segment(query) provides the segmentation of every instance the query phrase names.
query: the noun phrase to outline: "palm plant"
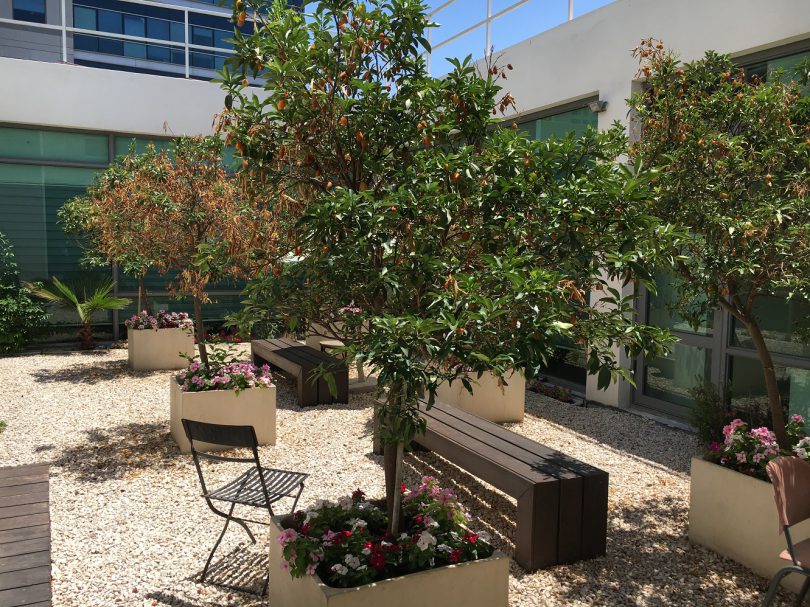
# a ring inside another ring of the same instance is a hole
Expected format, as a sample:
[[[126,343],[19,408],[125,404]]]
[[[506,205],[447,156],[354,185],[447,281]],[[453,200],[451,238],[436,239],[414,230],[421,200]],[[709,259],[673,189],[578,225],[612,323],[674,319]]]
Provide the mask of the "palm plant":
[[[54,276],[49,284],[42,285],[36,284],[26,284],[27,288],[36,296],[52,304],[72,310],[76,312],[82,325],[78,332],[82,349],[92,349],[94,345],[92,322],[95,314],[104,310],[118,310],[130,304],[130,299],[112,296],[110,294],[114,287],[113,279],[107,279],[95,286],[91,293],[86,287],[81,290],[81,300],[77,292]]]

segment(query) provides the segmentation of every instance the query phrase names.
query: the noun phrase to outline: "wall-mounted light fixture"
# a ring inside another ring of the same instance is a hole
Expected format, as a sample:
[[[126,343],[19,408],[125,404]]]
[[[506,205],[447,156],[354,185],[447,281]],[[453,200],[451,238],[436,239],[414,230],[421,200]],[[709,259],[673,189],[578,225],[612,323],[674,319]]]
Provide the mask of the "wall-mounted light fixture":
[[[591,111],[595,113],[600,113],[605,111],[608,102],[604,100],[595,100],[590,102],[589,102],[588,106]]]

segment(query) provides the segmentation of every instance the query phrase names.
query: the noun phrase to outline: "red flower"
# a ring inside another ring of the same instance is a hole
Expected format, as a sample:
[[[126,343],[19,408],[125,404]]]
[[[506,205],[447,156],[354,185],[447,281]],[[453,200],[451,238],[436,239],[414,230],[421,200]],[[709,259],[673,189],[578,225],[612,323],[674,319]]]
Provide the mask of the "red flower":
[[[405,493],[407,489],[405,484],[401,484],[400,489],[401,493]]]
[[[465,535],[465,540],[469,542],[474,544],[478,540],[479,536],[478,535],[473,533],[467,532]]]
[[[414,522],[418,524],[420,524],[422,523],[424,519],[422,515],[418,515],[414,518]]]
[[[460,549],[455,549],[450,553],[449,558],[450,563],[458,563],[463,553]]]

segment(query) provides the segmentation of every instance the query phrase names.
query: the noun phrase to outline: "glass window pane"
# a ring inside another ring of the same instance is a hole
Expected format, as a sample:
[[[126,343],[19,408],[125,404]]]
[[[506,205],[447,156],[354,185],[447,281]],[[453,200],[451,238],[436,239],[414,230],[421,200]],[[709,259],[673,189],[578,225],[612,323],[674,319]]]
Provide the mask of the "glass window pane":
[[[89,134],[0,127],[0,157],[26,159],[51,160],[105,164],[109,161],[108,154],[108,140],[106,135]]]
[[[645,394],[684,407],[690,407],[693,401],[689,393],[690,389],[704,383],[711,377],[711,350],[689,345],[681,342],[675,344],[670,355],[666,358],[661,357],[650,360],[645,366]]]
[[[650,294],[648,300],[648,313],[647,322],[656,326],[682,332],[706,335],[711,335],[713,331],[713,316],[712,312],[705,316],[696,330],[688,322],[671,309],[671,305],[677,300],[677,279],[670,274],[658,271],[655,275],[657,290],[656,295]]]
[[[46,9],[45,0],[13,0],[12,7],[12,15],[13,19],[17,20],[40,23],[46,23]]]
[[[120,136],[115,138],[114,144],[116,158],[129,153],[130,147],[134,143],[136,153],[143,153],[147,150],[147,146],[151,144],[158,150],[169,149],[171,145],[171,140],[137,138]]]
[[[146,31],[145,18],[140,16],[132,15],[124,15],[123,19],[124,21],[124,34],[132,36],[145,37]]]
[[[172,21],[170,24],[170,37],[172,41],[184,43],[185,42],[185,38],[184,34],[185,24]]]
[[[209,46],[213,46],[213,32],[211,29],[197,26],[192,26],[192,43],[196,45]]]
[[[98,38],[99,37],[79,34],[74,34],[74,50],[98,52]]]
[[[166,47],[154,45],[148,45],[147,52],[148,59],[153,61],[168,62],[170,61],[170,49]]]
[[[232,43],[225,41],[233,38],[233,32],[227,31],[218,30],[214,30],[214,45],[218,48],[223,48],[230,49],[233,47]]]
[[[152,18],[147,18],[147,37],[162,40],[171,40],[170,26],[170,22],[165,20]]]
[[[180,65],[185,66],[185,50],[179,50],[171,49],[171,63],[176,65]]]
[[[769,350],[773,352],[799,356],[810,357],[810,345],[807,341],[808,321],[810,317],[810,303],[803,300],[795,300],[787,301],[779,297],[761,296],[755,300],[754,311]],[[735,319],[733,328],[732,341],[733,345],[754,348],[750,335],[744,326]]]
[[[141,59],[145,59],[147,54],[146,51],[146,45],[142,43],[132,42],[124,42],[123,46],[124,56]]]
[[[196,52],[192,52],[190,57],[190,61],[192,66],[200,68],[209,69],[213,69],[214,63],[212,55],[204,53]]]
[[[89,30],[97,30],[96,9],[80,6],[74,6],[74,27]]]
[[[573,110],[522,123],[518,127],[532,139],[543,140],[551,137],[562,138],[571,133],[578,137],[583,135],[589,127],[597,128],[597,115],[587,107]]]
[[[123,55],[123,41],[99,37],[98,43],[99,45],[99,52],[114,55]]]
[[[121,13],[105,10],[98,10],[98,30],[111,33],[123,33],[122,21],[122,17]]]
[[[730,357],[730,378],[731,404],[733,409],[743,415],[755,416],[753,423],[769,423],[769,408],[762,367],[759,360],[743,357]],[[781,402],[789,408],[789,412],[803,415],[806,420],[810,420],[810,370],[779,366],[775,366]]]

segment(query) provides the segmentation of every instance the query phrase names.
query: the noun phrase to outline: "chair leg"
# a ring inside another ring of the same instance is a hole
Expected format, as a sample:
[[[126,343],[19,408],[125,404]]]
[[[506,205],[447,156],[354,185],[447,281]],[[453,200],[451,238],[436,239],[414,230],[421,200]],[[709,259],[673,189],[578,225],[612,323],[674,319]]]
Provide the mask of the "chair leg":
[[[806,577],[805,581],[797,598],[795,605],[797,607],[801,607],[807,594],[810,589],[810,573]]]
[[[294,502],[291,510],[291,514],[294,514],[296,509],[297,504],[302,493],[304,489],[304,484],[303,481],[300,485],[299,490],[294,500]],[[271,510],[271,514],[272,516],[272,512]]]
[[[771,580],[767,594],[763,602],[763,607],[768,607],[773,600],[779,588],[779,585],[782,579],[789,574],[794,572],[801,573],[803,572],[802,568],[794,565],[782,568],[778,571]]]
[[[226,518],[225,524],[213,548],[210,553],[203,570],[200,581],[204,582],[206,576],[213,557],[225,534],[232,519],[232,515],[236,504],[233,502]]]

